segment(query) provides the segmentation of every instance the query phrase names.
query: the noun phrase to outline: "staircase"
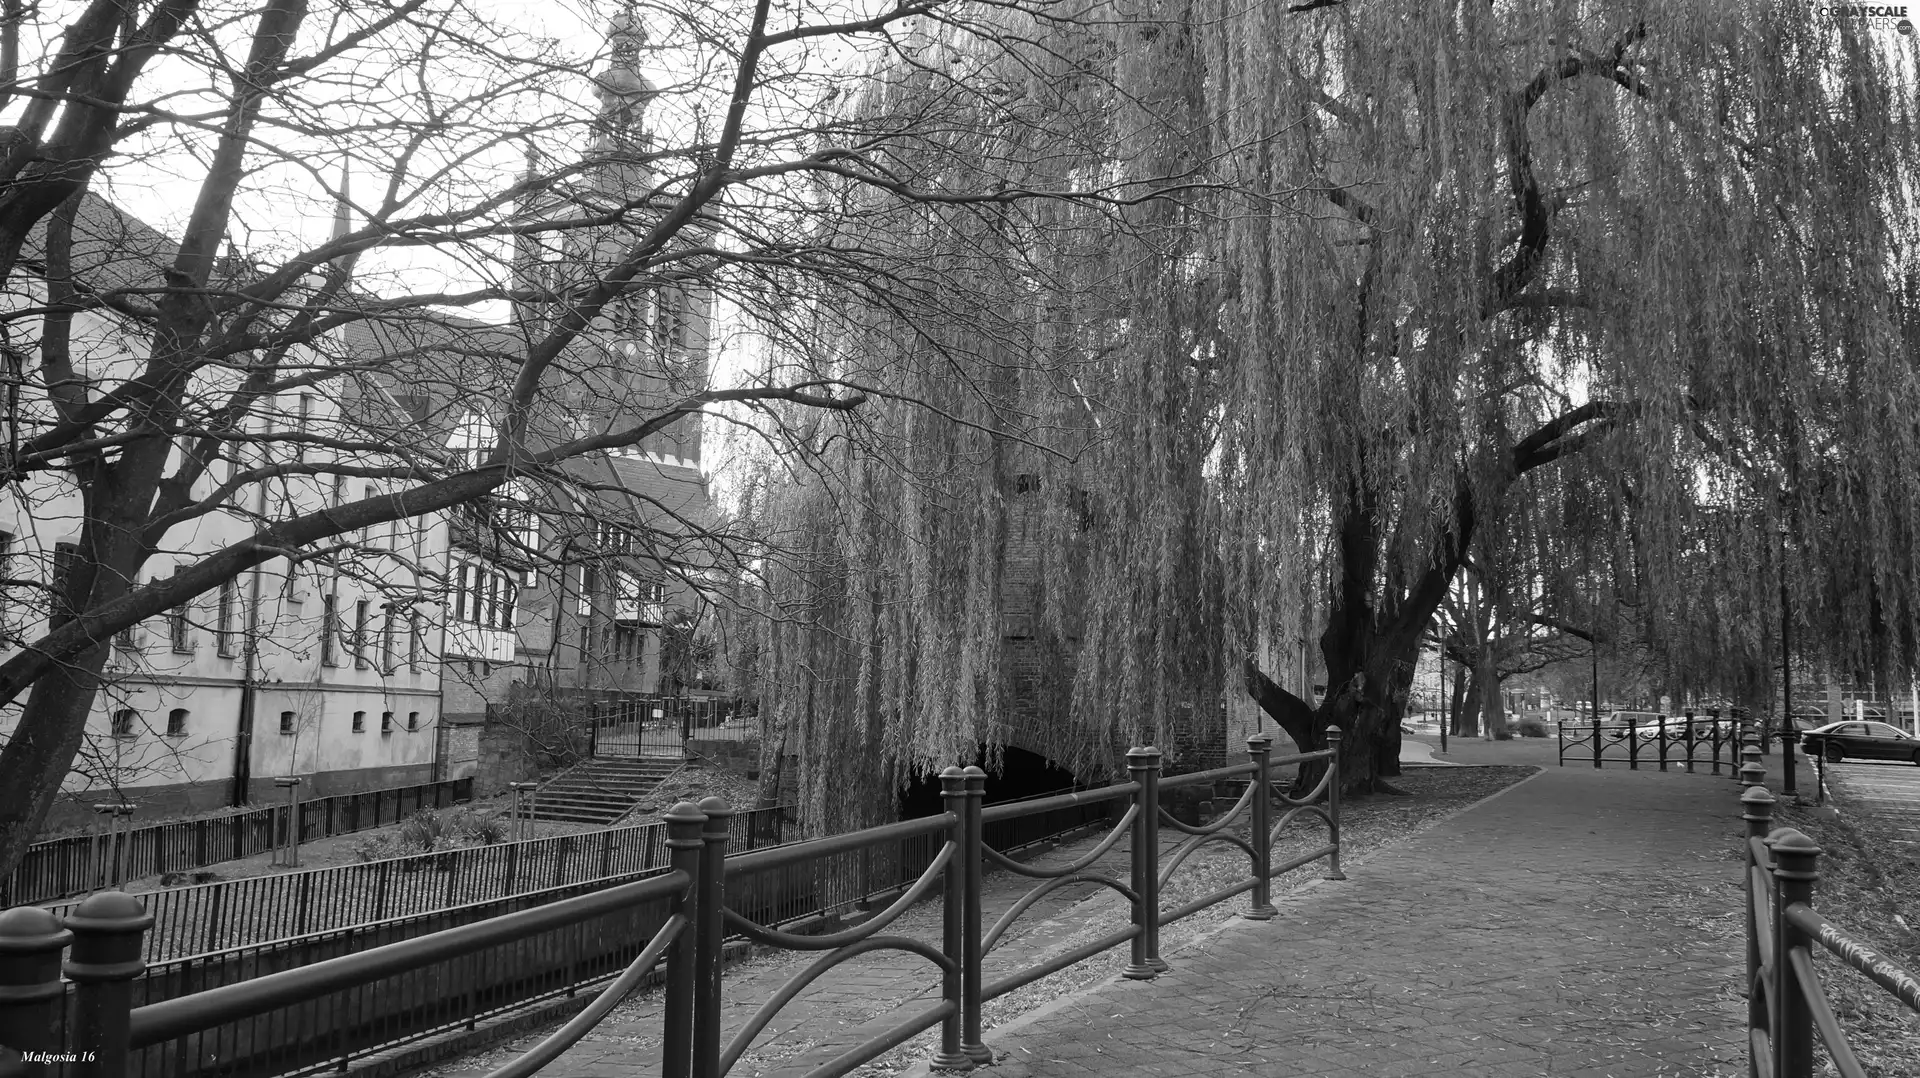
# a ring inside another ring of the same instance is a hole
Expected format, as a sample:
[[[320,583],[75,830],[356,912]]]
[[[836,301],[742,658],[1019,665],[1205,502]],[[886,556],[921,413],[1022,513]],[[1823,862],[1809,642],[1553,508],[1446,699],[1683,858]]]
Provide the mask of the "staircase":
[[[568,769],[540,787],[532,796],[532,819],[608,825],[622,817],[665,778],[686,764],[682,757],[648,757],[593,758]]]

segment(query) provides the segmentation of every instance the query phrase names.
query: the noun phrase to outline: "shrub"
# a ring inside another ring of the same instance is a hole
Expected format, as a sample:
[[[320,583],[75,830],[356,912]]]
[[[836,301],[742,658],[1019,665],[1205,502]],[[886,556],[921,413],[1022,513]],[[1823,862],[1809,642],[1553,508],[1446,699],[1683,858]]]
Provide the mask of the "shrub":
[[[437,813],[429,809],[421,809],[408,818],[402,825],[398,833],[398,845],[404,848],[411,848],[409,852],[429,852],[450,842],[454,834],[448,822]]]
[[[1517,731],[1520,736],[1544,738],[1548,736],[1548,731],[1545,722],[1538,718],[1522,718],[1517,724]]]

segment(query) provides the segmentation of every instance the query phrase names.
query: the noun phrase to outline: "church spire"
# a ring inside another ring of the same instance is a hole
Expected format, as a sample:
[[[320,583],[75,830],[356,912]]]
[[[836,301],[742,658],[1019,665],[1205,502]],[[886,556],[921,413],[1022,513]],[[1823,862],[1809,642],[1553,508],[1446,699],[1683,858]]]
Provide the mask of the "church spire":
[[[343,160],[339,187],[330,241],[340,241],[353,231],[353,212],[350,202],[350,162]],[[334,265],[344,271],[350,268],[353,256],[344,254],[334,258]]]
[[[610,56],[608,65],[596,78],[601,105],[595,124],[596,134],[591,153],[602,161],[602,184],[615,192],[632,188],[644,175],[644,168],[631,158],[645,149],[648,140],[644,125],[645,110],[658,91],[640,71],[639,56],[647,41],[644,25],[630,4],[610,21],[608,36]]]

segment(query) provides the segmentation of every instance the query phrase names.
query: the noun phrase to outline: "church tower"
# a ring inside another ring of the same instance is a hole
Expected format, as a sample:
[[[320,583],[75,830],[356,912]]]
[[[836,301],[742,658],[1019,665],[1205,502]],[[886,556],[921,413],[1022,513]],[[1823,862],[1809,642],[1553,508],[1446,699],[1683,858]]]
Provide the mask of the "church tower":
[[[574,292],[598,279],[619,262],[678,193],[669,175],[665,184],[654,166],[654,138],[647,115],[659,92],[642,70],[641,57],[649,41],[644,25],[631,6],[613,19],[608,33],[609,61],[594,77],[598,105],[579,180],[531,199],[520,208],[521,220],[622,210],[629,222],[595,231],[520,236],[516,253],[517,286],[528,298],[516,307],[518,316],[533,332],[565,310]],[[588,336],[605,355],[582,392],[580,419],[602,429],[628,425],[707,385],[713,294],[706,282],[669,265],[636,278],[633,291],[608,303]],[[698,417],[689,417],[621,455],[649,458],[664,466],[699,469],[702,435]],[[542,165],[530,152],[528,176],[539,176]]]

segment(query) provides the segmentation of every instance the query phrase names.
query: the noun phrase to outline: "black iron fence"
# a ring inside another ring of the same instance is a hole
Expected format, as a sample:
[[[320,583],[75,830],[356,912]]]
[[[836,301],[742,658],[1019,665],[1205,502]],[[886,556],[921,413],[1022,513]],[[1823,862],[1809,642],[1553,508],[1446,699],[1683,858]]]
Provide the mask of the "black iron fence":
[[[222,816],[155,824],[108,833],[70,836],[31,844],[11,876],[0,884],[0,905],[45,902],[92,891],[129,879],[189,870],[271,851],[287,844],[290,807],[282,804]],[[299,834],[303,842],[395,823],[423,808],[444,807],[471,799],[472,778],[315,798],[298,804]]]
[[[342,931],[573,883],[636,874],[666,865],[663,824],[655,823],[579,834],[438,851],[361,863],[169,889],[138,895],[154,925],[145,936],[143,958],[150,963],[276,941]],[[749,846],[778,841],[783,809],[764,809],[740,815],[738,841]],[[56,915],[71,916],[82,902],[48,906]]]
[[[1693,774],[1699,764],[1710,765],[1712,774],[1719,775],[1724,762],[1730,773],[1737,764],[1741,733],[1751,720],[1723,716],[1715,709],[1697,715],[1691,711],[1675,717],[1661,716],[1653,720],[1626,719],[1616,722],[1593,720],[1555,724],[1559,764],[1590,762],[1597,769],[1608,763],[1624,764],[1631,769],[1655,765],[1663,772],[1676,765]]]
[[[1823,918],[1813,907],[1821,849],[1797,828],[1772,828],[1775,799],[1762,785],[1757,749],[1750,745],[1744,777],[1754,780],[1741,797],[1746,833],[1746,923],[1750,1073],[1775,1078],[1812,1078],[1816,1035],[1840,1078],[1867,1078],[1835,1013],[1814,960],[1815,946],[1881,987],[1920,1015],[1920,977],[1878,953],[1862,939]]]
[[[941,1030],[938,1066],[969,1067],[991,1057],[980,1037],[983,1002],[1121,944],[1131,945],[1127,976],[1149,978],[1168,967],[1158,954],[1159,927],[1248,891],[1250,917],[1271,917],[1270,879],[1323,857],[1339,879],[1338,731],[1330,749],[1273,759],[1266,738],[1250,741],[1250,763],[1161,781],[1157,749],[1130,751],[1131,782],[983,809],[984,773],[951,767],[941,778],[947,811],[938,816],[729,856],[738,818],[719,798],[677,806],[664,818],[666,863],[658,875],[473,923],[277,972],[152,1002],[135,995],[149,915],[135,896],[103,891],[62,923],[45,909],[16,909],[0,915],[0,1042],[86,1062],[48,1067],[49,1073],[167,1078],[213,1073],[240,1078],[346,1066],[351,1059],[614,977],[584,1011],[498,1075],[530,1075],[578,1040],[664,958],[663,1075],[721,1078],[789,999],[830,967],[873,950],[901,950],[926,958],[939,985],[939,1002],[812,1073],[838,1076],[937,1025]],[[1127,899],[1127,923],[1085,945],[986,984],[982,961],[1017,918],[1042,896],[1062,886],[1105,886]],[[774,996],[724,1047],[720,1042],[722,942],[730,933],[773,946],[827,952]],[[1043,869],[1019,864],[984,841],[991,828],[1026,818],[1064,813],[1090,821],[1091,810],[1123,812],[1094,850],[1067,866]],[[1162,908],[1162,888],[1192,851],[1208,842],[1227,842],[1247,855],[1247,878],[1173,909]],[[1159,806],[1163,789],[1244,780],[1246,792],[1222,817],[1203,827],[1183,824]],[[887,908],[849,930],[809,937],[774,927],[798,914],[827,911],[889,889],[902,892]],[[988,863],[1037,879],[1037,885],[991,927],[982,924],[981,876]],[[938,893],[942,901],[942,936],[938,945],[882,932],[918,899]],[[1282,864],[1272,863],[1272,843],[1302,814],[1324,821],[1330,841]],[[1312,794],[1295,801],[1277,795],[1275,765],[1325,759],[1329,768]],[[1130,841],[1127,881],[1091,869],[1122,840]],[[1164,866],[1157,859],[1162,821],[1190,835]]]
[[[649,694],[624,694],[617,698],[593,700],[586,705],[589,718],[589,756],[681,755],[687,740],[722,724],[735,713],[733,702],[726,699],[664,696]]]

